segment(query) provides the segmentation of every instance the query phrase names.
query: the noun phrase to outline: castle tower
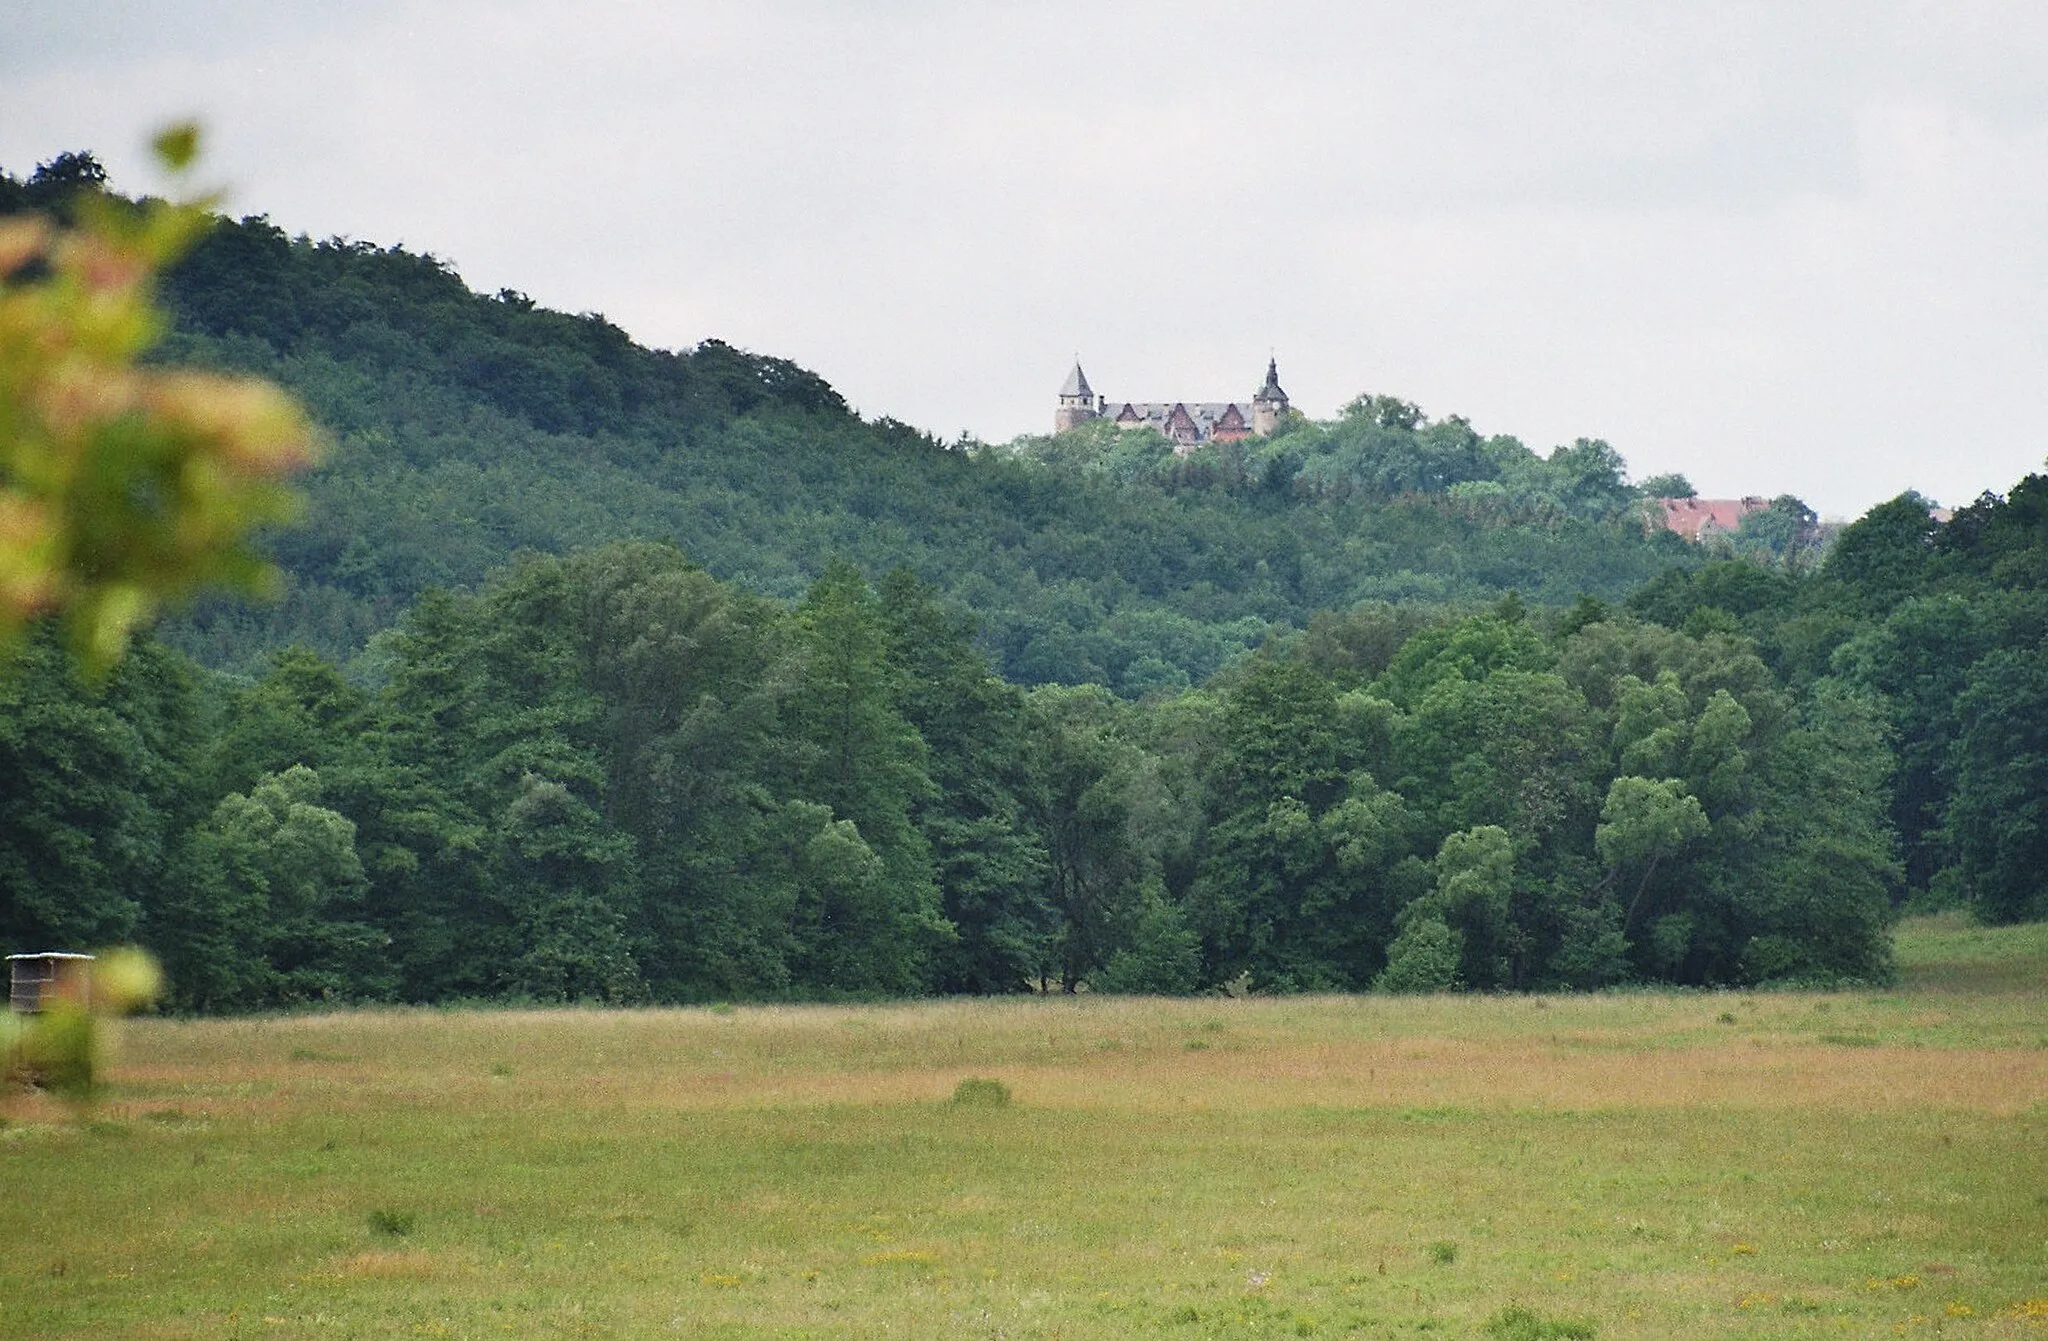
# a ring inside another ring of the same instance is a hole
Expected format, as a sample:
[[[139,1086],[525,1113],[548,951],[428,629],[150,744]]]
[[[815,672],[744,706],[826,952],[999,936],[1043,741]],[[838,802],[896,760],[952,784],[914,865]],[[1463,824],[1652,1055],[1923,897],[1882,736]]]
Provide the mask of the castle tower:
[[[1277,358],[1269,358],[1269,364],[1264,384],[1253,399],[1253,415],[1252,432],[1259,436],[1267,436],[1275,431],[1289,410],[1289,399],[1277,380]]]
[[[1077,358],[1075,365],[1059,392],[1054,432],[1066,431],[1098,417],[1102,407],[1092,391]]]

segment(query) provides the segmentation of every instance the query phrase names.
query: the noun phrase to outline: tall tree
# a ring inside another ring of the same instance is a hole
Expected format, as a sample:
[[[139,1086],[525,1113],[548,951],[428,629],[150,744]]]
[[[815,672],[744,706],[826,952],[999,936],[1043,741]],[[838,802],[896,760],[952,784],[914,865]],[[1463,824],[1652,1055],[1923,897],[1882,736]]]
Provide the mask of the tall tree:
[[[1023,990],[1041,962],[1057,916],[1045,895],[1049,856],[1025,815],[1021,797],[1029,787],[1023,694],[997,678],[972,643],[972,622],[943,609],[935,589],[898,566],[879,585],[879,608],[894,676],[897,706],[924,743],[932,786],[914,805],[913,816],[932,853],[943,913],[958,934],[936,961],[934,984],[940,991],[985,993]]]
[[[164,955],[175,1002],[189,1009],[212,1011],[387,997],[395,985],[385,965],[386,934],[361,919],[367,882],[355,848],[355,825],[324,805],[317,773],[299,764],[219,802],[206,822],[194,829],[175,864],[171,890],[152,912],[148,938]]]
[[[1967,687],[1957,700],[1957,714],[1965,725],[1953,749],[1954,790],[1946,812],[1948,833],[1958,854],[1964,886],[1980,916],[1993,923],[2048,918],[2048,641],[2032,648],[1995,650],[1970,669]]]
[[[1092,977],[1127,940],[1148,866],[1145,853],[1132,834],[1132,782],[1142,765],[1143,753],[1125,732],[1126,710],[1100,687],[1044,687],[1029,696],[1030,784],[1025,797],[1028,816],[1047,855],[1044,897],[1058,920],[1052,935],[1039,944],[1040,959],[1031,967],[1042,986],[1057,981],[1071,993]]]
[[[872,878],[842,878],[813,885],[807,893],[819,899],[810,958],[827,954],[814,937],[841,937],[867,944],[868,990],[906,992],[922,986],[934,952],[953,937],[934,882],[930,847],[913,822],[913,810],[933,792],[924,742],[898,709],[899,673],[889,660],[887,630],[877,599],[863,576],[848,564],[834,562],[814,585],[795,615],[805,657],[802,679],[790,702],[791,717],[810,749],[796,782],[802,798],[828,806],[835,819],[850,822],[853,833],[832,829],[833,870],[849,874],[856,867],[836,854],[852,848],[840,840],[856,836],[879,864]]]
[[[134,936],[185,805],[197,707],[192,679],[181,658],[155,645],[144,645],[100,684],[85,684],[49,629],[25,644],[0,682],[0,870],[0,945],[6,953],[98,946]]]

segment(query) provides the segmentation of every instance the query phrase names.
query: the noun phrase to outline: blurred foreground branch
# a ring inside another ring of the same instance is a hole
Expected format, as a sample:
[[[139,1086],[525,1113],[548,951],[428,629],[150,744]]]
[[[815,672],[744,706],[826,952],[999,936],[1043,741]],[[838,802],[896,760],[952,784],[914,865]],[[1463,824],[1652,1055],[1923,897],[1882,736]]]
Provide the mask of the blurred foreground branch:
[[[212,586],[258,595],[275,588],[278,574],[249,541],[257,527],[294,518],[301,501],[284,477],[314,461],[318,438],[303,410],[284,391],[257,379],[139,365],[169,325],[154,296],[157,273],[193,247],[215,218],[212,199],[131,202],[97,192],[80,194],[70,226],[35,215],[0,220],[0,657],[9,654],[32,619],[60,616],[72,654],[89,674],[102,674],[120,659],[132,630],[164,604]],[[174,175],[187,172],[197,153],[197,131],[181,125],[155,139],[157,157]]]

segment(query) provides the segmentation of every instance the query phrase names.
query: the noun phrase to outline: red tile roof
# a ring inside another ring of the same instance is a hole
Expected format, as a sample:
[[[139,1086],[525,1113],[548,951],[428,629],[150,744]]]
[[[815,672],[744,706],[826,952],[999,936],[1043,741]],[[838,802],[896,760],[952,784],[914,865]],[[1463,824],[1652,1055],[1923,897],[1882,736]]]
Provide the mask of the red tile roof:
[[[1734,533],[1744,516],[1768,507],[1767,500],[1752,496],[1739,499],[1664,498],[1653,500],[1657,509],[1651,516],[1661,520],[1664,527],[1696,542],[1708,533]]]

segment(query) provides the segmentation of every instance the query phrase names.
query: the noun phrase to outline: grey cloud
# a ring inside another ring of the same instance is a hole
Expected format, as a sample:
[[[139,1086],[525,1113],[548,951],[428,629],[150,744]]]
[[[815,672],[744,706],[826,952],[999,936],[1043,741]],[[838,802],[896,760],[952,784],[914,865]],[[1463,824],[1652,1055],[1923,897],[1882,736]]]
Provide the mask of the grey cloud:
[[[604,310],[644,339],[673,346],[716,335],[813,364],[866,411],[998,438],[1045,427],[1049,397],[1077,345],[1102,390],[1149,396],[1247,394],[1274,346],[1299,404],[1325,414],[1362,389],[1402,394],[1543,446],[1585,433],[1609,436],[1641,473],[1681,468],[1711,492],[1798,492],[1827,511],[1851,511],[1911,485],[1951,499],[2006,484],[2041,459],[2048,321],[2034,296],[2048,286],[2048,19],[2020,3],[1832,0],[1801,4],[1659,2],[1166,4],[823,3],[570,5],[556,0],[416,6],[31,2],[0,24],[0,163],[18,171],[60,149],[90,144],[127,175],[148,125],[188,108],[206,115],[237,204],[296,228],[402,241],[455,259],[479,288],[514,285],[557,307]]]

